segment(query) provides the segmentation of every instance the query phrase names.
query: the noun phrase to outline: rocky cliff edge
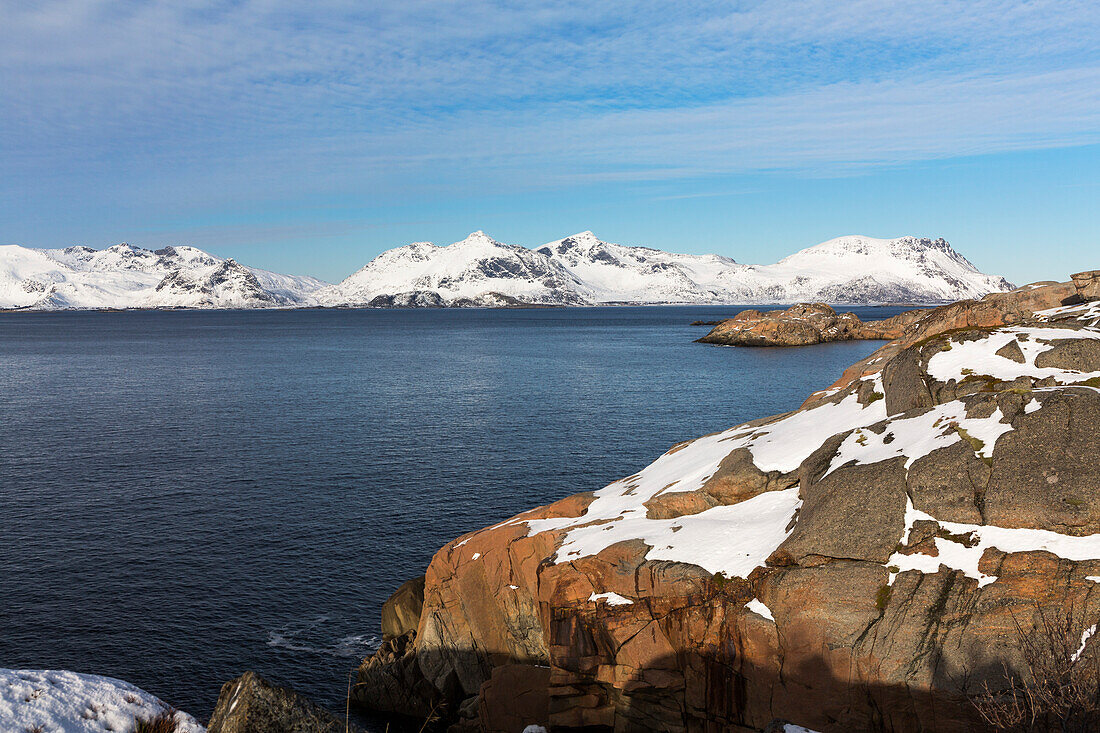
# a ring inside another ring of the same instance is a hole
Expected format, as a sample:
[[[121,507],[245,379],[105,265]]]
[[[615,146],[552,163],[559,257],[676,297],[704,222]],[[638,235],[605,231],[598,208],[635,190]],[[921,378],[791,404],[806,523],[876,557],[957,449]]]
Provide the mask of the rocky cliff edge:
[[[1040,627],[1045,614],[1069,614],[1070,634],[1082,641],[1075,658],[1094,659],[1092,639],[1100,613],[1100,271],[929,310],[891,341],[796,410],[679,444],[642,470],[597,491],[573,496],[455,540],[438,551],[426,572],[422,596],[414,583],[388,604],[389,641],[360,667],[354,695],[360,705],[422,717],[441,713],[458,730],[520,730],[535,723],[556,730],[761,730],[779,718],[817,730],[963,731],[982,727],[967,694],[1028,673],[1019,638]]]

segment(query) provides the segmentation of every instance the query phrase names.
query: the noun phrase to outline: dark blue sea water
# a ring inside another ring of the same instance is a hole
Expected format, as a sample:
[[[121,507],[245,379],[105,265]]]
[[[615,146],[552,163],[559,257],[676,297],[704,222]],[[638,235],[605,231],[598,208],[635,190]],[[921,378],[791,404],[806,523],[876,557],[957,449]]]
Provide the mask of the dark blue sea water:
[[[436,548],[461,534],[575,492],[596,489],[647,464],[673,443],[798,406],[809,393],[834,381],[845,367],[878,347],[875,341],[790,349],[722,349],[691,343],[708,330],[688,323],[725,317],[740,309],[727,307],[623,307],[557,310],[423,310],[65,313],[0,315],[0,667],[64,668],[125,678],[204,720],[212,709],[221,683],[251,668],[342,710],[348,672],[375,644],[381,603],[400,582],[422,573]],[[903,309],[854,309],[864,318],[888,317]]]

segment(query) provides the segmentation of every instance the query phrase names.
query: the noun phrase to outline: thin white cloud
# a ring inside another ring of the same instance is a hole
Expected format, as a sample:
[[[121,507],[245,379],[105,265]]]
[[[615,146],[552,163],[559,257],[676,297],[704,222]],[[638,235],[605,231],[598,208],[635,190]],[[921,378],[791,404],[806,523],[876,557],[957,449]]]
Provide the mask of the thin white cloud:
[[[391,186],[452,189],[467,186],[562,186],[580,182],[687,177],[780,168],[826,173],[944,157],[1090,144],[1100,131],[1100,4],[1093,2],[1002,2],[779,0],[730,6],[726,3],[409,1],[293,3],[281,0],[194,4],[88,1],[0,2],[0,138],[0,172],[63,176],[147,176],[152,168],[189,181],[205,176],[220,190],[304,188],[310,191]]]

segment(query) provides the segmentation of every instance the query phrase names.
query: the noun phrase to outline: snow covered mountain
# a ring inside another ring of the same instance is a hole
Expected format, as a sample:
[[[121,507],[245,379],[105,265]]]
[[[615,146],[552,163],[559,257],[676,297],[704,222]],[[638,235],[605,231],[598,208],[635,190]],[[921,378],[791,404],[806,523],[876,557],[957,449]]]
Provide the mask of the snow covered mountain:
[[[103,250],[82,247],[48,250],[33,249],[12,245],[0,247],[0,308],[60,309],[73,308],[141,308],[164,307],[213,308],[243,308],[293,306],[311,303],[312,294],[327,284],[314,278],[283,275],[243,266],[230,259],[223,259],[192,247],[169,247],[156,251],[120,244]]]
[[[1002,278],[981,273],[942,239],[842,237],[803,250],[770,265],[747,265],[719,255],[690,255],[604,242],[588,231],[532,249],[498,242],[479,230],[448,247],[419,242],[386,251],[337,285],[329,285],[314,278],[283,275],[244,266],[191,247],[169,247],[154,251],[122,244],[102,250],[79,247],[49,250],[0,245],[0,308],[246,308],[312,306],[384,307],[435,306],[577,305],[611,303],[712,303],[753,304],[822,301],[833,303],[939,302],[976,297],[1013,287]]]
[[[742,267],[730,258],[717,255],[696,255],[676,254],[639,246],[626,246],[600,241],[591,231],[587,231],[539,247],[536,251],[559,263],[586,285],[594,302],[706,302],[721,300],[722,286],[717,280],[718,275],[732,268]]]
[[[991,292],[1012,290],[1013,286],[1002,277],[983,274],[944,240],[908,236],[895,239],[877,239],[861,236],[844,236],[797,252],[772,265],[749,265],[721,273],[717,278],[730,302],[793,302],[818,301],[834,303],[940,302],[979,297]]]
[[[591,302],[591,289],[559,263],[540,253],[518,245],[501,244],[479,230],[462,241],[443,247],[426,242],[418,242],[383,252],[364,267],[341,282],[317,293],[317,301],[324,305],[360,306],[365,305],[381,306],[500,305],[531,303],[562,305],[577,305]]]
[[[939,302],[975,297],[1013,288],[1004,278],[983,274],[942,239],[901,238],[885,240],[858,236],[842,237],[805,249],[770,265],[744,265],[724,256],[675,254],[649,248],[601,242],[592,232],[584,232],[532,249],[498,243],[479,230],[462,241],[445,247],[419,242],[384,252],[346,280],[316,293],[319,302],[328,305],[422,306],[463,305],[644,303],[714,303],[753,304],[822,301],[834,303]]]

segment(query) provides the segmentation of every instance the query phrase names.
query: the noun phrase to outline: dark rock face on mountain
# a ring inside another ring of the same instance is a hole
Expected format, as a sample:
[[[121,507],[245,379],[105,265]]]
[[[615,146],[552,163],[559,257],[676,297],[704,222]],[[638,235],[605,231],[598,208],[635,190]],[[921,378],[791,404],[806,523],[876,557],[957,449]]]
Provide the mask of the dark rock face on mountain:
[[[553,730],[622,731],[761,731],[781,719],[819,731],[883,730],[934,733],[987,730],[968,696],[981,689],[1003,690],[1011,676],[1030,679],[1021,639],[1042,636],[1044,618],[1065,617],[1073,664],[1096,665],[1100,644],[1092,634],[1100,627],[1100,361],[1100,299],[1090,275],[1068,283],[1040,285],[932,309],[904,327],[902,334],[791,413],[759,420],[674,446],[651,465],[596,492],[578,494],[452,541],[435,555],[427,571],[417,628],[391,640],[359,669],[358,705],[415,714],[435,707],[459,730],[504,731],[535,723]]]
[[[207,728],[208,733],[341,733],[347,731],[358,732],[358,727],[349,725],[345,728],[345,722],[290,689],[273,685],[255,673],[250,671],[225,684],[221,690],[218,701]]]
[[[719,322],[711,332],[697,340],[702,343],[735,346],[802,346],[837,341],[868,339],[890,340],[901,336],[905,327],[924,314],[925,310],[912,310],[885,320],[863,323],[853,312],[839,314],[825,303],[801,303],[783,311],[771,311],[745,310],[730,319]]]
[[[169,272],[154,290],[169,304],[176,302],[187,305],[220,303],[253,306],[260,304],[275,304],[279,302],[275,296],[265,290],[254,273],[229,258],[209,268],[197,270],[175,269]]]

